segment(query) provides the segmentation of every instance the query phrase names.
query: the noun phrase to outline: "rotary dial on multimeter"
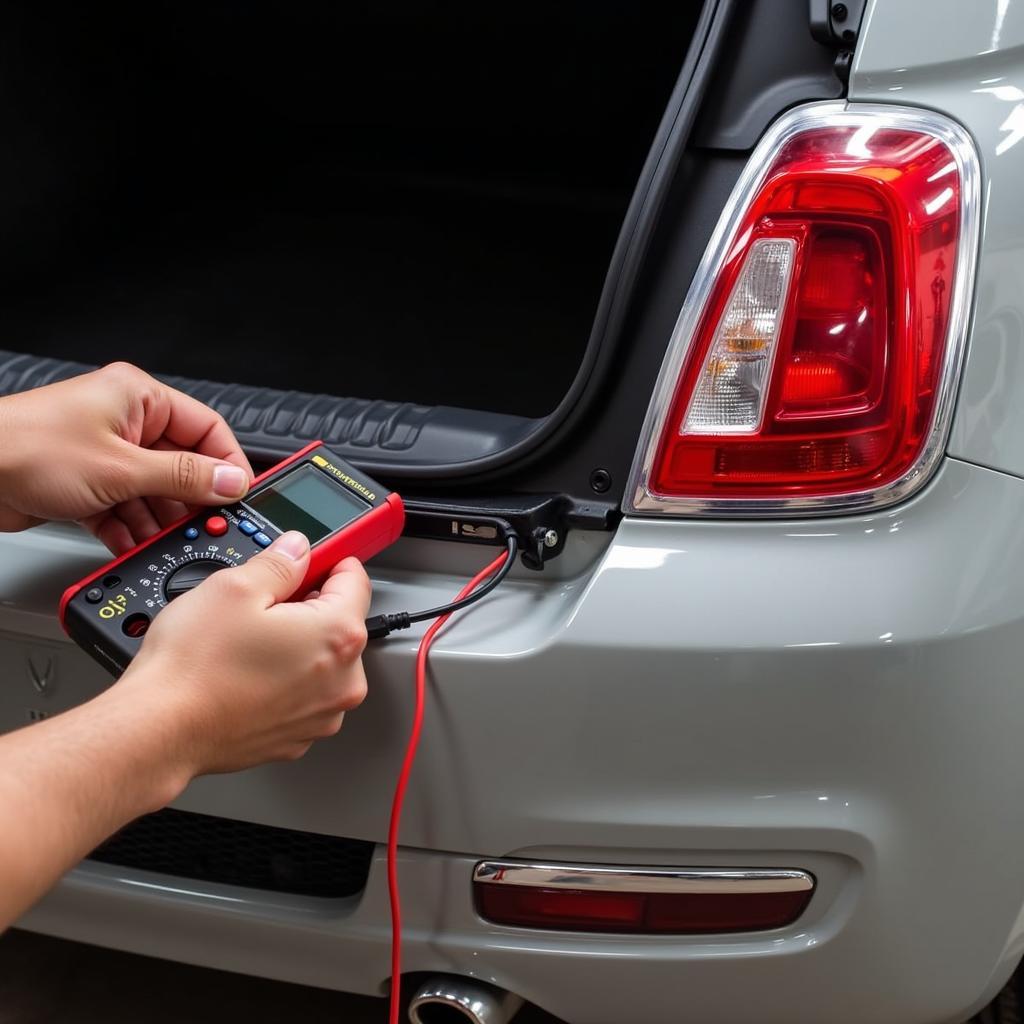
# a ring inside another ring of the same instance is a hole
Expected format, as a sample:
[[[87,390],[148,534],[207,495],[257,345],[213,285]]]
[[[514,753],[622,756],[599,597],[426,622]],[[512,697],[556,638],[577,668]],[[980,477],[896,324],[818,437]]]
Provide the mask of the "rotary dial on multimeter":
[[[164,554],[159,559],[145,566],[146,574],[129,583],[124,589],[129,595],[141,598],[147,608],[162,608],[179,596],[189,591],[217,571],[239,565],[243,562],[243,553],[231,545],[184,545],[182,554]]]

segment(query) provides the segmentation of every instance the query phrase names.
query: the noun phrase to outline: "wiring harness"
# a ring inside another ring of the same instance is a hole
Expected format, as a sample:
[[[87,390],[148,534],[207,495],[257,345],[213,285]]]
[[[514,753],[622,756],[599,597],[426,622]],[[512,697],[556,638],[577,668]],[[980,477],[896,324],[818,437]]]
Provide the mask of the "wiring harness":
[[[517,538],[509,527],[505,531],[506,549],[477,574],[450,603],[414,613],[402,612],[374,616],[366,621],[369,639],[378,639],[388,636],[392,631],[407,628],[414,622],[434,620],[422,637],[416,654],[413,722],[393,798],[388,832],[387,869],[392,931],[389,1024],[399,1024],[401,1009],[401,917],[397,857],[401,813],[422,730],[426,692],[426,673],[428,652],[436,636],[452,614],[478,601],[494,590],[508,574],[513,566],[518,548]]]

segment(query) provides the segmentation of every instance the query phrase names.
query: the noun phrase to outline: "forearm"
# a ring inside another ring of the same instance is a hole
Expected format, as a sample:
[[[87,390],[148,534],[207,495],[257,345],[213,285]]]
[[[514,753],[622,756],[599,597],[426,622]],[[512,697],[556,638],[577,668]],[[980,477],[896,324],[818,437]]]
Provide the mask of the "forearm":
[[[10,502],[10,496],[19,491],[19,480],[32,471],[33,461],[38,464],[39,460],[26,455],[26,448],[30,448],[34,437],[33,433],[22,428],[17,422],[20,417],[16,412],[21,395],[0,397],[0,532],[17,532],[37,525],[44,520],[15,507]]]
[[[162,716],[152,701],[136,699],[137,687],[118,685],[90,702],[54,718],[0,737],[0,931],[11,923],[49,889],[70,868],[108,836],[134,818],[165,805],[181,791],[191,774],[173,728],[173,716]]]

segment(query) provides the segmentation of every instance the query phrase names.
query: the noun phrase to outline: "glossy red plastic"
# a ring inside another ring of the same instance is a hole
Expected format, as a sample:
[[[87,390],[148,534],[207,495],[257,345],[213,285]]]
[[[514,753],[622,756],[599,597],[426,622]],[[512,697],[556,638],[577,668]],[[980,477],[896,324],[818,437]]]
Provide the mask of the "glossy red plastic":
[[[794,303],[794,322],[790,350],[784,362],[778,418],[825,417],[864,412],[877,405],[882,395],[885,376],[888,331],[884,313],[886,306],[885,279],[878,236],[867,228],[852,225],[809,228],[806,256]]]
[[[616,892],[505,885],[474,883],[477,909],[480,916],[495,923],[533,929],[644,934],[701,934],[758,931],[782,927],[793,922],[804,910],[811,896],[811,891],[767,893],[664,893]]]
[[[404,527],[404,507],[399,495],[390,492],[385,504],[375,507],[342,531],[343,536],[329,537],[312,548],[309,568],[301,586],[296,592],[294,599],[300,598],[320,585],[333,567],[341,558],[353,556],[365,561],[396,540]],[[155,535],[105,565],[65,590],[59,603],[59,619],[64,630],[67,604],[77,593],[114,572],[119,566],[156,541],[180,529],[197,515],[191,512]],[[304,459],[317,449],[323,447],[323,442],[318,440],[311,443],[281,462],[271,467],[255,478],[252,487]]]
[[[768,498],[824,496],[880,487],[898,479],[912,467],[927,440],[945,348],[960,219],[960,180],[955,158],[944,142],[928,134],[906,129],[843,127],[814,128],[797,135],[783,147],[751,203],[709,298],[683,368],[651,472],[651,491],[666,496]],[[685,434],[680,429],[709,347],[752,243],[763,237],[785,237],[797,240],[794,269],[783,309],[779,339],[761,425],[754,433]]]

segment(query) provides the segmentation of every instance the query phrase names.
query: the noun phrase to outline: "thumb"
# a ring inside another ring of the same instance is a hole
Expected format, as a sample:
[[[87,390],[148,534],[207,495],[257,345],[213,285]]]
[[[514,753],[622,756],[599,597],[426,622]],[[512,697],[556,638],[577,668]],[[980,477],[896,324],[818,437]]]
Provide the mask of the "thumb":
[[[268,606],[285,600],[293,596],[304,578],[308,568],[310,555],[310,546],[306,536],[297,531],[290,531],[277,538],[272,545],[252,558],[247,563],[232,570],[233,576],[241,575],[246,585],[261,597],[266,597]]]
[[[130,462],[130,477],[132,494],[125,497],[143,496],[175,499],[189,505],[209,505],[228,500],[238,500],[248,491],[250,480],[245,470],[230,463],[187,451],[164,451],[135,447]]]

